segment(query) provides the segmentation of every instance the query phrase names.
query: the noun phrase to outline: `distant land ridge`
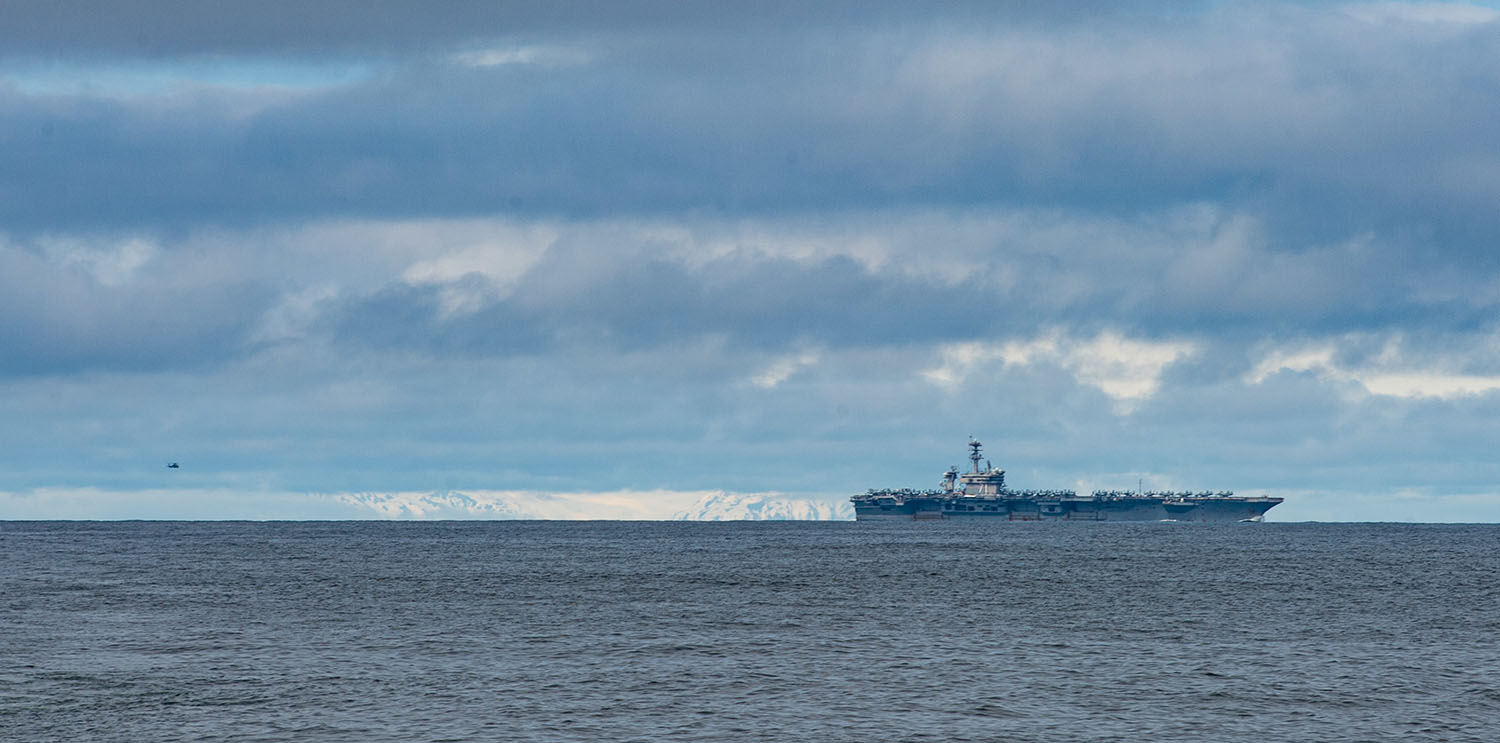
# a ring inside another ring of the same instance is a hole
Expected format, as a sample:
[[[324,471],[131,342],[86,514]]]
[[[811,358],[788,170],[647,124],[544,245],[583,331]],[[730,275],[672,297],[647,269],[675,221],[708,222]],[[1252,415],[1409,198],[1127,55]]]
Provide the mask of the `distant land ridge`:
[[[535,491],[448,491],[417,491],[378,493],[336,493],[323,496],[368,518],[407,520],[681,520],[693,521],[786,520],[853,520],[855,511],[850,503],[784,496],[776,493],[739,493],[719,491],[635,491],[559,493]]]
[[[348,505],[366,507],[385,519],[528,519],[535,518],[509,499],[490,497],[482,500],[461,492],[453,491],[439,491],[428,493],[349,493],[332,496],[337,501]]]
[[[833,502],[810,499],[751,493],[728,493],[720,492],[703,496],[691,507],[674,515],[673,520],[703,521],[822,520],[851,520],[855,517],[852,505],[844,502]]]

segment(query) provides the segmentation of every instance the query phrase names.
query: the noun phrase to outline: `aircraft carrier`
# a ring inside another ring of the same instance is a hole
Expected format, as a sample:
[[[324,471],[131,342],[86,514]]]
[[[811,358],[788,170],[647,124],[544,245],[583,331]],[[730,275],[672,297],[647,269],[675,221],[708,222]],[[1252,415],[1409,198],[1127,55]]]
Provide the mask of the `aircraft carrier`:
[[[993,468],[981,453],[982,443],[971,438],[969,443],[972,471],[961,474],[955,466],[945,472],[939,490],[873,490],[851,497],[857,521],[947,519],[1001,521],[1155,521],[1178,522],[1260,522],[1268,510],[1283,502],[1283,498],[1235,496],[1230,492],[1096,491],[1084,497],[1071,490],[1013,490],[1006,486],[1004,470]]]

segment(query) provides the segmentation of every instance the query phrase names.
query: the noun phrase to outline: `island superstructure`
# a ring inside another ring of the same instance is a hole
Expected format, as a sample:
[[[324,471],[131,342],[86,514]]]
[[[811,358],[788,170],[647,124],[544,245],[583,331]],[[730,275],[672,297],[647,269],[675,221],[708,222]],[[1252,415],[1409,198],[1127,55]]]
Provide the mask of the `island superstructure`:
[[[1006,487],[1005,471],[993,467],[983,458],[981,441],[969,439],[971,471],[962,473],[952,466],[944,474],[938,490],[876,489],[851,497],[857,520],[968,519],[1011,521],[1071,520],[1109,521],[1259,522],[1268,510],[1284,501],[1280,498],[1264,496],[1253,497],[1235,496],[1232,492],[1094,491],[1090,496],[1079,496],[1074,490],[1016,490]]]

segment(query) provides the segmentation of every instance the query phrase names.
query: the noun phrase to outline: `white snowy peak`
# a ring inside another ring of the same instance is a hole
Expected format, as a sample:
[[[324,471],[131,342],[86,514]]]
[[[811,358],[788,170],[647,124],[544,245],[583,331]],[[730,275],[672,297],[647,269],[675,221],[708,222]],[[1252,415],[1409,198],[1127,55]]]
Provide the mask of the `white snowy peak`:
[[[804,498],[785,497],[774,493],[736,493],[714,492],[706,494],[690,507],[673,515],[675,520],[719,521],[746,520],[852,520],[854,516],[852,506],[846,502],[836,502]]]
[[[477,497],[457,491],[379,493],[347,493],[334,495],[333,500],[372,511],[378,518],[395,519],[522,519],[537,518],[501,493],[485,493]]]

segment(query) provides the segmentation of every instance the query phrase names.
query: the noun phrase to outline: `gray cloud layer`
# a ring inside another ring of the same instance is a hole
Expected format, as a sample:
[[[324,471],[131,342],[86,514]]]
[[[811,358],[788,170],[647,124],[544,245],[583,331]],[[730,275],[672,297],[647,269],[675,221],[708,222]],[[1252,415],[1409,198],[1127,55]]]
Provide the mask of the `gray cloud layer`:
[[[675,0],[561,0],[545,3],[504,0],[494,2],[452,4],[439,12],[396,0],[296,2],[289,0],[269,0],[252,6],[184,0],[89,0],[61,5],[43,0],[16,0],[7,4],[7,23],[0,30],[0,46],[14,53],[144,56],[203,53],[326,53],[343,49],[392,52],[410,52],[499,37],[526,35],[545,36],[610,32],[631,34],[746,29],[769,30],[812,27],[835,30],[852,25],[891,24],[940,17],[1045,22],[1114,16],[1149,7],[1151,3],[1119,3],[1113,8],[1082,0],[1013,0],[1003,3],[945,0],[916,6],[889,0],[829,0],[817,3],[771,0],[745,6]]]
[[[1493,131],[1500,123],[1500,79],[1481,71],[1500,68],[1500,38],[1490,24],[1395,24],[1363,20],[1342,11],[1279,7],[1232,8],[1153,27],[1133,21],[1036,28],[991,18],[963,24],[940,15],[925,22],[795,30],[773,27],[704,29],[691,34],[649,25],[637,32],[561,38],[586,63],[562,66],[514,63],[472,69],[441,55],[399,61],[357,85],[280,100],[248,116],[230,103],[30,95],[13,91],[0,102],[6,132],[4,218],[11,226],[39,228],[349,215],[447,215],[513,212],[592,215],[689,209],[752,212],[947,204],[1063,205],[1121,212],[1204,198],[1265,212],[1287,240],[1311,234],[1330,239],[1370,230],[1468,242],[1496,237]]]
[[[0,461],[21,485],[160,486],[155,459],[192,457],[191,487],[356,489],[681,488],[824,493],[873,485],[942,466],[963,435],[1001,436],[1027,482],[1200,475],[1182,486],[1486,495],[1492,488],[1490,417],[1500,383],[1500,211],[1500,20],[1481,6],[1402,4],[1135,3],[1100,15],[1091,3],[803,4],[479,4],[429,14],[400,3],[239,8],[205,3],[16,4],[0,29],[0,385],[5,392]],[[1131,356],[1191,350],[1139,368]],[[600,463],[575,471],[574,448]]]

